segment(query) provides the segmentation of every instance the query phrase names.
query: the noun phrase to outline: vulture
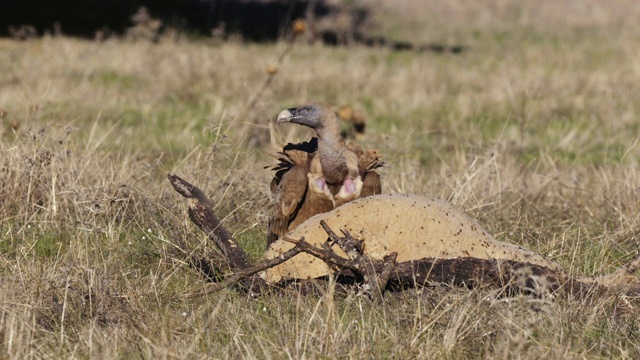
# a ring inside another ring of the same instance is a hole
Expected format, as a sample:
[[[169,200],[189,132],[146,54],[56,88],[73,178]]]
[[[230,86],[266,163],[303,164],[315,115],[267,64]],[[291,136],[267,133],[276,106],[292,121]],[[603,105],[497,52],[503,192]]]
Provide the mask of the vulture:
[[[277,118],[278,123],[293,123],[309,127],[315,130],[317,136],[306,142],[298,144],[287,144],[276,157],[279,163],[271,168],[276,172],[271,184],[271,190],[275,197],[275,204],[269,223],[267,246],[314,215],[330,211],[343,204],[358,198],[381,194],[380,176],[373,170],[383,165],[378,150],[364,150],[359,146],[345,143],[340,134],[340,126],[338,118],[330,107],[319,103],[313,103],[282,111]]]

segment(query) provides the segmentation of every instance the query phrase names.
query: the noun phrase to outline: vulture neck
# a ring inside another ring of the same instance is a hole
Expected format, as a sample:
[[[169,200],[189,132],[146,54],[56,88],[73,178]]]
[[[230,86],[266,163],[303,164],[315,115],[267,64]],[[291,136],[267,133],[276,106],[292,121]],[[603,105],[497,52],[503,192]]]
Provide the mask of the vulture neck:
[[[322,170],[327,184],[336,185],[342,184],[349,172],[346,159],[343,152],[346,148],[339,132],[339,124],[337,119],[332,113],[323,119],[323,127],[316,130],[318,137],[318,148]]]

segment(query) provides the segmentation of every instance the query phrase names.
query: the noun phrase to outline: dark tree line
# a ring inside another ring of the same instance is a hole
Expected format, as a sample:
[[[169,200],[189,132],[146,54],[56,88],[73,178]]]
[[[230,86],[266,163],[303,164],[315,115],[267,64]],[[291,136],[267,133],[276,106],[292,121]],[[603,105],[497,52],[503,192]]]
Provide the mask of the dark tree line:
[[[0,35],[5,36],[10,35],[9,29],[16,29],[26,26],[32,27],[38,35],[48,32],[60,31],[68,35],[87,37],[93,37],[97,31],[107,30],[116,34],[123,34],[132,24],[131,16],[142,6],[146,7],[152,17],[161,20],[164,26],[174,26],[197,34],[210,35],[213,29],[224,27],[226,33],[238,33],[245,39],[255,41],[271,41],[277,39],[292,20],[305,17],[311,3],[314,15],[318,17],[327,16],[338,10],[322,1],[296,0],[70,0],[62,1],[40,0],[2,0],[0,4]]]

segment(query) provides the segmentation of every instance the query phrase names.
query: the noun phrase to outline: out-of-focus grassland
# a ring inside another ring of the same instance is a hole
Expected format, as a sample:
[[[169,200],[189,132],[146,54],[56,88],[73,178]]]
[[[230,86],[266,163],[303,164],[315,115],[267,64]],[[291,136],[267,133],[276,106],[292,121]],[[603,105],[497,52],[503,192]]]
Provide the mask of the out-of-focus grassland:
[[[464,209],[499,239],[528,247],[560,262],[571,275],[592,275],[610,272],[635,255],[639,247],[640,59],[640,8],[634,1],[595,2],[547,1],[455,1],[442,4],[373,1],[377,6],[375,31],[396,39],[467,46],[469,50],[457,55],[352,46],[335,48],[296,42],[290,50],[285,43],[265,44],[220,43],[209,39],[163,39],[158,43],[111,40],[97,42],[52,36],[21,42],[0,38],[0,349],[2,358],[345,358],[476,358],[640,358],[640,313],[638,299],[602,293],[582,300],[559,298],[550,303],[524,297],[500,298],[491,289],[427,289],[376,306],[357,296],[334,299],[330,287],[323,296],[301,296],[292,292],[249,299],[229,290],[195,301],[182,296],[203,286],[206,280],[190,265],[192,257],[205,257],[214,250],[203,234],[188,223],[185,205],[166,180],[167,172],[178,173],[208,193],[224,223],[256,260],[261,257],[269,208],[268,122],[281,109],[312,100],[337,105],[348,104],[368,115],[367,135],[357,143],[382,150],[386,160],[383,191],[436,195]],[[278,66],[276,75],[266,73],[269,66]],[[291,129],[279,128],[285,137]]]

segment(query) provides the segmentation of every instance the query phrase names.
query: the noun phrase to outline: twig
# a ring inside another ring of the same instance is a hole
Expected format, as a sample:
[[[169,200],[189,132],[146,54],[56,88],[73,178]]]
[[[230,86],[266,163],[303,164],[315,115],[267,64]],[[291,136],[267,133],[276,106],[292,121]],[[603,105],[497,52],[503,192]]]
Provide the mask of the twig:
[[[279,55],[275,65],[270,70],[268,67],[266,76],[261,84],[255,88],[258,88],[251,96],[237,117],[237,119],[245,119],[251,110],[252,111],[256,104],[260,99],[265,91],[271,86],[280,68],[283,66],[285,58],[292,50],[296,39],[301,33],[298,33],[294,30],[287,40],[284,48]],[[245,125],[242,133],[248,133],[248,127],[256,127],[258,119],[256,119]]]
[[[339,245],[349,258],[356,265],[354,270],[360,273],[365,281],[365,290],[374,301],[381,301],[385,289],[395,265],[397,254],[393,253],[385,257],[383,261],[372,260],[364,254],[363,249],[362,242],[352,237],[348,231],[340,229],[344,237],[340,237],[335,234],[324,220],[319,223],[333,241]],[[381,268],[380,276],[377,275],[376,267]]]
[[[385,257],[383,261],[384,265],[382,270],[379,276],[378,275],[378,280],[379,288],[382,290],[386,289],[387,284],[388,284],[392,274],[395,269],[396,271],[396,265],[397,253],[393,252]]]
[[[320,220],[320,224],[324,230],[335,243],[339,245],[339,246],[351,260],[356,262],[359,264],[361,263],[362,255],[362,247],[357,240],[353,239],[347,231],[341,230],[345,236],[344,238],[337,236],[327,224],[324,220]]]
[[[322,260],[326,263],[337,267],[341,269],[349,269],[353,271],[359,272],[359,267],[357,263],[348,259],[346,259],[338,255],[330,249],[326,243],[325,244],[328,250],[319,248],[306,242],[301,243],[301,240],[296,240],[285,237],[281,238],[287,242],[293,243],[300,247],[301,251]]]
[[[273,259],[259,263],[253,266],[234,273],[221,282],[213,284],[207,284],[206,290],[188,295],[188,299],[192,299],[210,294],[232,285],[243,278],[251,276],[259,272],[276,266],[288,260],[302,251],[300,246],[296,246],[283,254]],[[305,244],[303,237],[298,244]]]

